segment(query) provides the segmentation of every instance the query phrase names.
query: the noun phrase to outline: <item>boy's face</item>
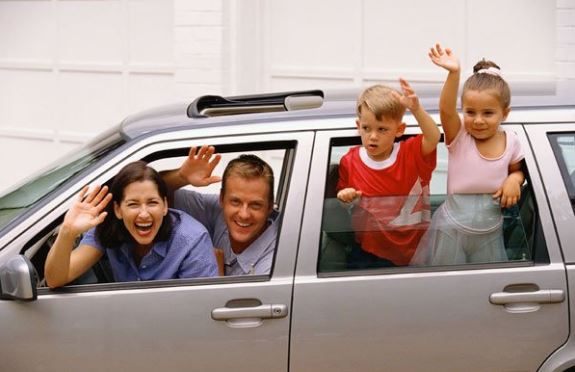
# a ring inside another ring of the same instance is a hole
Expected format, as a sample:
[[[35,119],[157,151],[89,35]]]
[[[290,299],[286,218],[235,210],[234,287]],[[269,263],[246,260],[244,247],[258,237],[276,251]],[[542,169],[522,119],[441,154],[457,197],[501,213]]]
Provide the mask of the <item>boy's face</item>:
[[[375,116],[370,110],[363,108],[356,122],[357,128],[362,140],[362,144],[365,148],[369,157],[375,161],[382,161],[388,159],[391,153],[395,139],[402,136],[405,129],[405,123],[382,116],[382,120],[377,120]]]

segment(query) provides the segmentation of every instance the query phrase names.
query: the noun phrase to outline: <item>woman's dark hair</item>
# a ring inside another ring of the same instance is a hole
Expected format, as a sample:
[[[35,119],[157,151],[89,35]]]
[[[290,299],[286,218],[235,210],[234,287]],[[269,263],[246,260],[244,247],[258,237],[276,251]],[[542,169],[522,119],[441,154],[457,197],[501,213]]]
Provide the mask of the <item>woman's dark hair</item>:
[[[506,109],[510,106],[511,96],[509,85],[500,75],[500,67],[492,61],[483,59],[476,63],[473,69],[473,74],[468,78],[464,84],[462,92],[462,102],[463,100],[463,95],[469,90],[481,91],[490,89],[495,91],[501,104],[502,108]]]
[[[116,218],[114,211],[114,203],[120,204],[124,197],[124,191],[127,186],[135,182],[151,181],[157,186],[158,192],[162,199],[167,200],[168,192],[166,185],[156,170],[148,166],[143,160],[127,164],[119,172],[111,181],[110,191],[112,194],[112,200],[107,206],[106,210],[108,213],[103,223],[96,227],[96,237],[102,246],[115,249],[120,247],[122,244],[134,242],[133,238],[126,228],[122,220]],[[172,222],[169,215],[164,218],[154,241],[164,241],[169,239],[172,229]]]

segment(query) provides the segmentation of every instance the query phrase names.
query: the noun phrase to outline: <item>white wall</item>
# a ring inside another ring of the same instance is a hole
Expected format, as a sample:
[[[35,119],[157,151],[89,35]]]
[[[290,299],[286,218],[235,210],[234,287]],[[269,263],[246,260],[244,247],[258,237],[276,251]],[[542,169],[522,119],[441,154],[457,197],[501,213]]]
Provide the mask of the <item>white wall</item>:
[[[250,22],[261,23],[261,39],[253,42],[262,44],[259,51],[263,66],[259,73],[262,90],[277,90],[307,87],[335,87],[364,86],[377,81],[396,82],[400,75],[413,81],[441,83],[446,73],[429,62],[427,56],[428,48],[438,42],[450,46],[461,58],[463,70],[469,72],[474,63],[483,57],[494,60],[501,65],[508,80],[547,80],[571,74],[572,64],[560,69],[557,62],[557,15],[560,11],[552,0],[444,0],[440,1],[410,0],[400,2],[393,0],[292,0],[288,2],[260,2],[259,12],[253,12]],[[563,13],[562,21],[567,24],[562,32],[572,36],[575,18]],[[254,56],[244,55],[245,62]],[[571,6],[563,0],[561,7]],[[256,74],[251,79],[259,79]]]
[[[28,0],[4,1],[0,2],[0,160],[3,167],[0,189],[54,160],[104,129],[118,122],[128,113],[148,107],[173,101],[175,94],[174,75],[175,71],[173,27],[174,9],[161,0]]]
[[[233,94],[292,89],[364,86],[376,81],[393,82],[400,76],[416,81],[440,85],[445,73],[427,61],[426,51],[436,40],[449,45],[461,56],[464,70],[469,72],[474,61],[484,56],[499,62],[509,81],[575,79],[575,0],[404,0],[300,0],[280,1],[252,0],[0,0],[0,163],[3,168],[0,191],[79,145],[94,134],[118,122],[127,115],[141,109],[176,101],[189,101],[201,94]]]

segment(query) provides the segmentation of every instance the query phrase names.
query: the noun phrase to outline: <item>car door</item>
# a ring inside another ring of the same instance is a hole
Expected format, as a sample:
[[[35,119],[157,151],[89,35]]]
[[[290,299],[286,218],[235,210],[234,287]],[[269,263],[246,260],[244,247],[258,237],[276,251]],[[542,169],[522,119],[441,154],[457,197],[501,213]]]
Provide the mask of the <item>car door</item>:
[[[345,232],[346,224],[335,222],[328,226],[326,220],[332,221],[334,196],[329,192],[333,179],[328,170],[338,163],[333,158],[357,134],[355,130],[323,132],[317,135],[306,202],[294,289],[290,362],[293,371],[348,371],[352,370],[371,371],[393,370],[416,371],[440,370],[451,371],[481,371],[536,370],[551,353],[567,340],[569,329],[566,275],[543,186],[523,128],[517,125],[506,127],[517,133],[526,152],[525,162],[530,175],[521,210],[510,220],[511,230],[505,230],[508,261],[428,267],[411,266],[349,271],[345,265],[347,243],[335,234]],[[438,165],[432,180],[431,205],[435,203],[434,198],[444,194],[447,156],[444,144],[440,142],[438,150]],[[413,135],[420,130],[408,127],[407,135]]]
[[[243,371],[287,371],[292,290],[297,241],[291,237],[298,236],[303,208],[303,200],[310,163],[313,133],[300,133],[198,138],[197,132],[178,133],[174,140],[170,134],[149,138],[119,153],[86,177],[67,193],[67,200],[48,206],[37,221],[33,221],[22,235],[3,248],[0,261],[26,247],[41,232],[53,227],[83,184],[103,183],[128,162],[141,159],[150,160],[176,149],[185,155],[190,146],[208,143],[240,152],[263,148],[283,150],[282,174],[278,175],[280,194],[279,205],[282,221],[272,275],[267,275],[83,285],[71,286],[57,290],[39,289],[38,299],[32,302],[0,301],[0,353],[1,369],[8,371],[190,371],[226,370]]]
[[[544,180],[543,184],[548,197],[563,253],[568,277],[570,283],[575,282],[575,250],[572,245],[575,240],[575,191],[575,123],[565,123],[544,124],[540,123],[526,126],[526,131],[537,157],[537,162]],[[575,359],[573,351],[575,346],[574,328],[571,321],[570,327],[571,331],[569,340],[543,364],[541,371],[563,371],[575,365]],[[573,286],[570,288],[570,298],[571,320],[574,315]]]

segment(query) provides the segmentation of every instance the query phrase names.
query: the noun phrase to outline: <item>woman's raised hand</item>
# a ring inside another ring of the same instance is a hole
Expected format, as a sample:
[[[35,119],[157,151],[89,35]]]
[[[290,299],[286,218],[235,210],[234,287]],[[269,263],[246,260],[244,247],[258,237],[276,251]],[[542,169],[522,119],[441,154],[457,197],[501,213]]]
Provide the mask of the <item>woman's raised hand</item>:
[[[79,194],[77,199],[66,214],[63,221],[62,228],[67,230],[76,237],[103,222],[107,214],[104,210],[112,198],[112,194],[108,192],[108,187],[96,185],[89,193],[89,186],[84,187]]]

